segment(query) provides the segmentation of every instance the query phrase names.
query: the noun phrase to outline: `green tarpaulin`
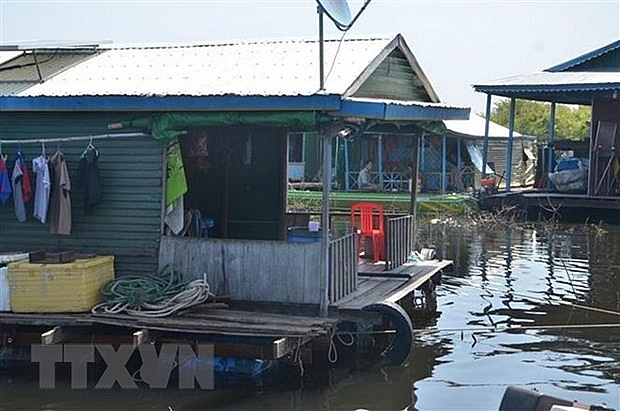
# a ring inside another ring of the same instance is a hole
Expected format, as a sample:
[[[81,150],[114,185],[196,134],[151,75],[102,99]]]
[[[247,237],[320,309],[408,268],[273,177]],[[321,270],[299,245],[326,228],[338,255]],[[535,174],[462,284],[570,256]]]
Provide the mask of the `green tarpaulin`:
[[[153,138],[163,144],[170,142],[180,135],[189,128],[212,126],[231,126],[246,125],[280,127],[286,127],[291,129],[312,131],[316,130],[317,120],[314,112],[224,112],[211,112],[207,113],[189,112],[163,112],[150,117],[119,122],[121,128],[138,128],[150,132]]]

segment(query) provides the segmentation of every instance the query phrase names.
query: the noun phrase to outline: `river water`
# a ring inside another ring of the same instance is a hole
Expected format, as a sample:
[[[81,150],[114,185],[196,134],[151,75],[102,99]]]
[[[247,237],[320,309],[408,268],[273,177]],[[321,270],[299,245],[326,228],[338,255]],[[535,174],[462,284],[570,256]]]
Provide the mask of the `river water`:
[[[213,391],[168,389],[108,390],[72,390],[60,383],[55,390],[39,389],[37,369],[0,369],[0,410],[166,410],[357,410],[497,410],[504,392],[511,385],[559,398],[620,409],[620,227],[573,225],[476,227],[472,223],[465,228],[448,220],[422,223],[419,229],[418,244],[436,249],[438,257],[453,260],[452,270],[445,273],[437,291],[438,315],[416,323],[414,346],[405,365],[393,367],[370,365],[324,368],[307,366],[301,379],[298,368],[275,374],[267,385],[219,388]]]

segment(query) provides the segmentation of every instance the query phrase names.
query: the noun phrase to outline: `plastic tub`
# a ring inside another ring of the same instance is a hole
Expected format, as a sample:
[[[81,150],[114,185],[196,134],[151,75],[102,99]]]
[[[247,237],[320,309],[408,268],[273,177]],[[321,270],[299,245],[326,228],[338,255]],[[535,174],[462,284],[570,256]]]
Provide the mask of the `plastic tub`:
[[[8,268],[4,265],[13,262],[28,259],[29,253],[14,253],[12,254],[0,254],[0,312],[6,312],[11,311],[10,296],[10,291],[8,277]]]
[[[306,227],[289,227],[287,231],[287,243],[320,243],[322,236],[322,230],[315,231],[311,231]]]

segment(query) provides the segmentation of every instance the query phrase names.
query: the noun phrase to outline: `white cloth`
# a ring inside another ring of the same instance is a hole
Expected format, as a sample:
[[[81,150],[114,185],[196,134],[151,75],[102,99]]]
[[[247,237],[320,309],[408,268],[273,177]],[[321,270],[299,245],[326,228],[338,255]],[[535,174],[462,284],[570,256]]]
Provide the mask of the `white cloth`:
[[[181,196],[166,208],[166,214],[164,218],[164,221],[175,235],[177,235],[183,230],[184,226],[184,205],[183,196]]]
[[[36,181],[34,205],[34,217],[41,221],[41,223],[46,223],[50,194],[50,181],[49,168],[46,159],[42,156],[32,159],[32,166],[33,170],[36,175]]]

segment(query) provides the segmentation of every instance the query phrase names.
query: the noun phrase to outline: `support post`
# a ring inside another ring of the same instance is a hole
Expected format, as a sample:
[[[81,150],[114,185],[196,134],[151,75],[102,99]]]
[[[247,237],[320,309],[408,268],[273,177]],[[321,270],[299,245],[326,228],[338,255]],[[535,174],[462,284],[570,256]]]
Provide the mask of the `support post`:
[[[507,150],[506,155],[507,155],[506,174],[506,190],[504,191],[511,192],[512,169],[513,139],[516,102],[514,97],[510,99],[509,118],[509,125]]]
[[[330,273],[329,266],[329,235],[330,227],[329,200],[331,187],[332,151],[332,143],[331,128],[319,129],[323,139],[323,181],[322,187],[323,191],[322,202],[322,230],[321,253],[323,260],[323,264],[321,264],[321,269],[320,290],[321,294],[320,299],[320,317],[327,317],[328,313],[329,297],[329,277]]]
[[[417,244],[417,191],[418,179],[419,157],[420,136],[417,134],[413,134],[412,137],[412,161],[411,165],[412,175],[411,194],[410,205],[410,213],[413,217],[413,236],[412,234],[413,242],[412,246],[415,251]]]
[[[378,157],[377,162],[377,170],[379,179],[379,183],[380,191],[384,191],[383,176],[383,140],[382,135],[378,135],[377,145],[378,143],[377,154]]]
[[[485,124],[484,139],[483,148],[482,171],[482,177],[485,178],[487,177],[488,147],[489,143],[489,133],[490,117],[492,94],[487,94],[486,108],[485,117]]]
[[[547,146],[548,148],[546,160],[547,166],[544,171],[546,177],[548,173],[552,172],[553,162],[554,161],[553,150],[555,135],[555,128],[556,106],[556,102],[552,102],[550,108],[550,115],[549,122],[548,137]],[[547,178],[544,180],[547,181]],[[545,184],[548,185],[549,183]]]
[[[350,175],[349,154],[349,149],[347,140],[345,138],[344,143],[344,152],[345,174],[345,191],[349,192],[350,188],[349,175]]]
[[[447,136],[445,132],[442,136],[442,149],[441,170],[440,191],[441,195],[446,193],[447,165]]]

